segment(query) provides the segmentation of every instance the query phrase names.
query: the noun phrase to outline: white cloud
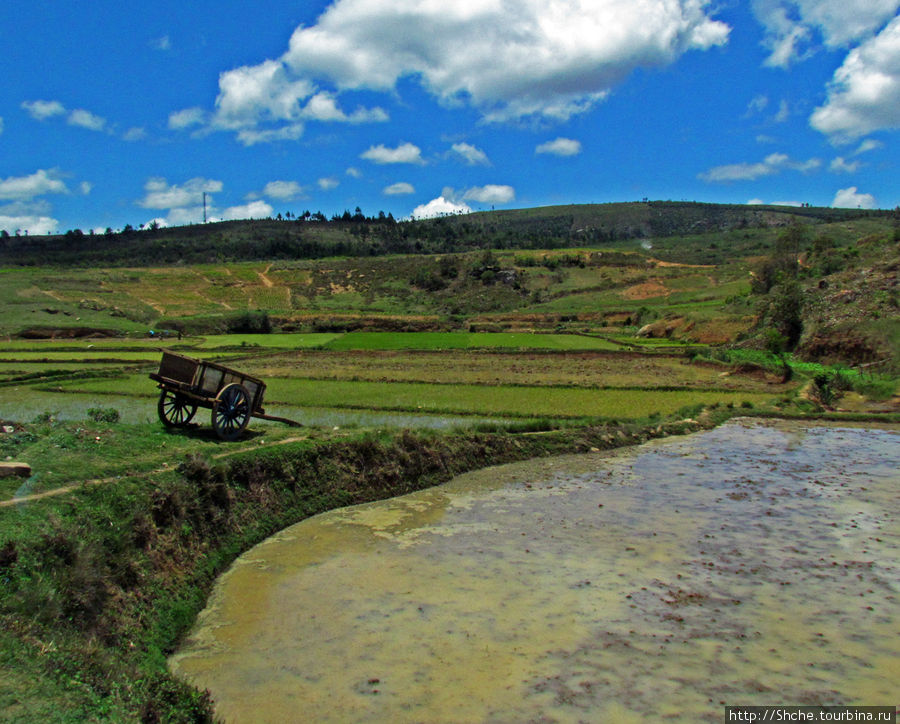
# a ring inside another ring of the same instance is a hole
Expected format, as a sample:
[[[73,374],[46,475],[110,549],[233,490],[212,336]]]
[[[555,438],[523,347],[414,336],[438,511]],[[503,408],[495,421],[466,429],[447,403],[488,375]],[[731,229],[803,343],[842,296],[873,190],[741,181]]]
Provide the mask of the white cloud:
[[[221,74],[219,80],[220,93],[217,98],[214,125],[219,128],[234,129],[253,127],[261,120],[290,121],[298,119],[300,114],[299,101],[311,95],[315,86],[309,81],[304,79],[296,80],[290,79],[281,61],[268,60],[257,66],[243,66]]]
[[[848,162],[844,157],[837,157],[829,164],[829,171],[836,173],[855,173],[862,165],[860,161],[852,161]]]
[[[452,151],[465,161],[469,165],[490,165],[490,162],[485,152],[471,144],[462,142],[451,145]]]
[[[170,50],[172,46],[170,36],[168,35],[164,35],[151,41],[150,42],[150,46],[154,49],[162,51],[166,51]]]
[[[384,188],[382,193],[386,195],[403,195],[415,193],[415,189],[411,184],[404,182],[398,182]]]
[[[20,106],[27,111],[35,120],[44,120],[51,117],[64,114],[66,112],[64,106],[58,101],[53,101],[38,100],[34,101],[25,101]]]
[[[753,7],[755,14],[766,30],[764,45],[771,51],[765,65],[787,68],[792,62],[804,59],[812,52],[811,47],[818,34],[829,49],[847,47],[872,35],[894,16],[900,4],[900,0],[754,0]]]
[[[203,193],[216,193],[222,190],[223,186],[221,181],[205,179],[197,177],[189,180],[181,185],[169,185],[164,178],[150,178],[145,184],[144,188],[146,192],[145,197],[137,202],[141,207],[156,209],[179,209],[202,204]]]
[[[261,143],[267,143],[285,140],[296,140],[302,136],[304,131],[304,124],[293,124],[274,129],[260,130],[248,128],[242,129],[238,131],[237,138],[239,142],[246,146],[251,146]]]
[[[84,181],[79,184],[79,192],[83,195],[89,195],[93,188],[93,184],[87,181]]]
[[[417,206],[413,211],[411,215],[413,219],[431,218],[445,215],[465,213],[470,213],[472,209],[463,203],[456,203],[441,196],[430,201],[426,204]]]
[[[300,115],[299,102],[314,95],[313,80],[329,83],[337,93],[355,89],[394,90],[400,78],[413,78],[444,103],[467,103],[479,109],[486,120],[502,121],[533,115],[562,120],[588,109],[637,68],[667,66],[692,49],[704,50],[726,43],[730,28],[706,15],[707,0],[607,0],[601,3],[582,0],[491,0],[450,3],[416,0],[335,0],[313,25],[297,28],[283,57],[222,73],[216,114],[223,125],[247,123],[250,118],[292,120]]]
[[[204,125],[206,122],[206,113],[201,107],[192,107],[170,113],[168,120],[168,128],[174,130],[180,130],[199,125]]]
[[[0,229],[5,230],[12,235],[18,231],[32,235],[43,235],[53,233],[59,229],[59,222],[57,219],[45,216],[24,215],[18,216],[14,216],[6,215],[0,211]]]
[[[363,173],[359,169],[355,167],[348,167],[344,173],[352,178],[358,179],[363,177]]]
[[[783,123],[787,121],[790,117],[790,110],[788,102],[785,100],[781,100],[779,104],[779,108],[777,112],[774,117],[774,121],[777,123]]]
[[[425,161],[421,158],[421,149],[413,144],[407,142],[399,145],[395,148],[388,148],[381,144],[371,147],[361,154],[360,158],[371,161],[377,164],[400,164],[405,163],[419,165],[425,165]]]
[[[311,97],[301,113],[302,117],[312,120],[323,121],[351,123],[355,124],[375,122],[384,122],[390,119],[388,115],[383,109],[378,107],[370,109],[359,107],[348,115],[337,106],[337,102],[333,94],[325,92],[319,92]]]
[[[768,202],[758,198],[754,198],[746,202],[749,205],[764,205],[777,206],[800,207],[804,206],[802,202],[792,200]]]
[[[324,177],[317,180],[317,184],[321,190],[326,191],[331,190],[339,186],[340,183],[338,179],[333,177]]]
[[[900,127],[900,15],[886,26],[883,31],[850,52],[828,86],[828,95],[826,103],[814,111],[810,119],[811,126],[838,142],[849,142],[876,130]]]
[[[295,199],[304,195],[305,188],[295,181],[279,181],[268,182],[261,193],[265,196],[283,201],[287,201]]]
[[[260,218],[266,218],[271,216],[273,211],[273,207],[264,201],[258,200],[247,204],[230,207],[225,209],[223,216],[223,220],[234,220]]]
[[[853,155],[859,155],[874,150],[882,148],[885,145],[881,142],[873,139],[865,139],[853,153]]]
[[[855,208],[872,209],[876,208],[876,201],[873,195],[864,193],[858,193],[857,187],[853,186],[848,188],[839,190],[836,194],[832,204],[833,207],[840,208]]]
[[[577,140],[560,137],[554,140],[546,142],[537,146],[535,150],[535,154],[547,154],[561,156],[573,156],[582,152],[582,144]]]
[[[699,178],[708,182],[724,182],[746,180],[754,180],[761,177],[776,174],[784,170],[792,170],[807,173],[818,169],[821,165],[821,161],[815,158],[804,161],[793,161],[785,153],[772,153],[761,162],[732,164],[715,167],[703,173],[699,174]]]
[[[0,199],[24,201],[47,194],[65,194],[70,192],[60,177],[62,173],[57,169],[43,170],[43,169],[27,176],[17,177],[10,177],[0,180]]]
[[[71,125],[94,131],[103,131],[106,125],[106,119],[92,113],[84,109],[77,109],[70,112],[67,122]]]
[[[513,187],[508,185],[499,185],[490,184],[480,187],[475,187],[467,189],[461,196],[464,201],[468,200],[486,204],[503,203],[508,203],[515,199],[515,191]]]
[[[147,136],[146,128],[141,127],[132,127],[122,135],[122,139],[128,142],[134,142],[142,140]]]
[[[165,226],[182,226],[190,224],[201,223],[204,218],[204,210],[202,205],[195,205],[170,209],[165,219]],[[213,206],[208,205],[206,211],[206,217],[208,221],[222,220],[216,216],[216,211]]]

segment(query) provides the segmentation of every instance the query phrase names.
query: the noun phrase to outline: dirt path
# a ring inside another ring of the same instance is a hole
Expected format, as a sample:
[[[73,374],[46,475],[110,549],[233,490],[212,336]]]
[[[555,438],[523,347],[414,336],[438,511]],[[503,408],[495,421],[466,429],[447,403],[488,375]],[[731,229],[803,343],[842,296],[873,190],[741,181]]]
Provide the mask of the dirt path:
[[[267,274],[271,268],[273,264],[269,264],[264,271],[256,273],[266,288],[270,288],[274,287],[274,283],[268,278]]]
[[[149,475],[171,471],[175,468],[167,466],[140,473],[96,479],[87,480],[69,485],[33,494],[16,497],[6,500],[0,501],[0,508],[31,502],[50,497],[68,494],[85,486],[93,486],[107,484],[119,481],[126,477],[145,477]],[[212,455],[212,459],[216,460],[242,453],[273,446],[297,442],[307,439],[307,435],[294,436],[269,443],[253,445]]]

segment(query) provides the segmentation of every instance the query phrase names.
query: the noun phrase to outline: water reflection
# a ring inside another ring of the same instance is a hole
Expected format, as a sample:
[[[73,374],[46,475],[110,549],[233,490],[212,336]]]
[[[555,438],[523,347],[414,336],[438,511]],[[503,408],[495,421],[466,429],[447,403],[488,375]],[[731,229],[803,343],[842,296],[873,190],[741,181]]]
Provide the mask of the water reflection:
[[[337,511],[291,527],[248,553],[223,577],[184,650],[173,659],[172,668],[214,695],[219,714],[229,721],[560,721],[636,721],[651,713],[683,721],[721,721],[723,704],[892,702],[900,675],[900,644],[896,636],[900,571],[898,432],[734,422],[711,432],[655,443],[612,457],[592,455],[517,464],[462,476],[446,486],[378,504]]]

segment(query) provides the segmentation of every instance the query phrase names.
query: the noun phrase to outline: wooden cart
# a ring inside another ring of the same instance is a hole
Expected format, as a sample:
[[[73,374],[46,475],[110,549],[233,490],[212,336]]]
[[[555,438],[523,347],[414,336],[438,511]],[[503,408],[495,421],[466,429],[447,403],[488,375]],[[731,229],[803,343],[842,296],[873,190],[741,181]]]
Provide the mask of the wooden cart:
[[[216,434],[223,440],[230,441],[239,438],[246,429],[251,416],[296,425],[300,424],[284,418],[266,415],[262,406],[266,385],[262,380],[218,364],[193,358],[164,350],[158,372],[149,375],[158,385],[161,391],[158,403],[158,416],[167,427],[187,427],[200,407],[212,410],[211,421]]]

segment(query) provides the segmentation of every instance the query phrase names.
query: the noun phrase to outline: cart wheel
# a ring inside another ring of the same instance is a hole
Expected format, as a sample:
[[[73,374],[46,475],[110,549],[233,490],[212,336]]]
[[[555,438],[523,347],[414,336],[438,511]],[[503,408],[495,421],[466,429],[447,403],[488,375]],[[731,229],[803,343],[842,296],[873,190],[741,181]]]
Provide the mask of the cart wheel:
[[[193,417],[197,409],[197,405],[181,394],[170,390],[163,390],[158,401],[158,414],[161,421],[168,427],[186,427]]]
[[[212,426],[221,440],[231,441],[237,439],[246,428],[250,417],[250,396],[245,387],[237,383],[233,383],[222,388],[215,400],[212,410]]]

